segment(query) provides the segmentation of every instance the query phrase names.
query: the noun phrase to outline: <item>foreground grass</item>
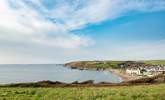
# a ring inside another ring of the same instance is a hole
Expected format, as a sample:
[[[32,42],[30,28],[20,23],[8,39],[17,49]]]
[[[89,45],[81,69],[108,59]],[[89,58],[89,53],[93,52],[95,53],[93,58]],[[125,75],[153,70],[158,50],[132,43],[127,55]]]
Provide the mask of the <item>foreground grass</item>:
[[[160,84],[158,85],[150,85],[132,86],[127,86],[109,87],[88,87],[70,88],[72,87],[64,88],[0,88],[0,100],[165,100],[165,84]]]

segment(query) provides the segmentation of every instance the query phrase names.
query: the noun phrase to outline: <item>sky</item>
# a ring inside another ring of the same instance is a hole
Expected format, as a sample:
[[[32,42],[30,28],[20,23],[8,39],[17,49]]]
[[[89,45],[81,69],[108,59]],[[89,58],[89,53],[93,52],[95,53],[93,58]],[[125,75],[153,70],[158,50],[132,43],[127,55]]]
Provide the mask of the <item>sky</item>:
[[[52,63],[63,63],[72,61],[85,60],[142,60],[161,59],[165,59],[165,0],[0,0],[0,64],[29,64]]]

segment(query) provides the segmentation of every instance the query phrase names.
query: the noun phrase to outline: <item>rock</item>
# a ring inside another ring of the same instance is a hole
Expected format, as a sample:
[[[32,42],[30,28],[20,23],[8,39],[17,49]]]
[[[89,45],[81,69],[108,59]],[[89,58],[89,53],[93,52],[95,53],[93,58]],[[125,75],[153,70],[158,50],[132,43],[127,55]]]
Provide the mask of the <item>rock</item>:
[[[94,84],[94,81],[92,80],[87,80],[89,81],[85,81],[78,84]]]

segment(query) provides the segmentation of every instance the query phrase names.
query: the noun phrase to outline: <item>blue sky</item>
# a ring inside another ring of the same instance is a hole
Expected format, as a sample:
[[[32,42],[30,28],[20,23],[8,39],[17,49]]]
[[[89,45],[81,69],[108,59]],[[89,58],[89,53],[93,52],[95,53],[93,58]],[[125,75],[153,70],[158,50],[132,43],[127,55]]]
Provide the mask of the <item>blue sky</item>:
[[[165,0],[1,0],[0,3],[0,48],[0,63],[62,63],[71,61],[76,60],[134,60],[157,59],[165,59],[165,17]]]
[[[98,25],[91,25],[85,29],[77,30],[75,31],[78,33],[86,34],[92,36],[96,39],[99,39],[104,41],[105,39],[109,39],[114,41],[118,41],[120,42],[122,40],[126,42],[134,41],[137,42],[157,41],[165,38],[165,29],[164,31],[165,23],[165,11],[162,11],[158,12],[146,13],[134,14],[130,14],[127,16],[122,17],[114,20],[108,20]]]

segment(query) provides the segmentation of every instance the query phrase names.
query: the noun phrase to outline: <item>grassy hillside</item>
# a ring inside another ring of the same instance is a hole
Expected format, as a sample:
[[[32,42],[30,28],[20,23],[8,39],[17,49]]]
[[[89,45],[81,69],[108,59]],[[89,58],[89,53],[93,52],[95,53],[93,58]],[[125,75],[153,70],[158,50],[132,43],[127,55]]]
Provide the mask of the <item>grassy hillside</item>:
[[[117,68],[118,64],[122,63],[124,61],[104,61],[100,62],[97,63],[96,61],[95,63],[93,62],[95,64],[96,68],[104,68],[105,69],[110,67],[113,68]]]
[[[66,62],[65,66],[69,66],[73,68],[83,68],[81,69],[86,68],[90,68],[88,69],[93,68],[99,69],[114,68],[119,68],[118,65],[123,63],[138,62],[144,63],[147,64],[151,64],[155,65],[160,64],[165,64],[165,60],[148,60],[144,61],[78,61],[67,63]]]
[[[155,65],[160,64],[165,64],[165,60],[150,60],[146,61],[143,61],[147,64],[151,64]]]
[[[65,66],[68,66],[78,68],[96,68],[100,69],[113,68],[118,68],[118,64],[125,62],[123,61],[78,61],[74,62],[66,63]]]
[[[165,84],[161,84],[157,85],[150,85],[132,86],[128,86],[110,87],[89,87],[83,88],[85,87],[73,88],[31,88],[0,88],[0,100],[97,100],[95,99],[100,100],[135,100],[165,100]]]

